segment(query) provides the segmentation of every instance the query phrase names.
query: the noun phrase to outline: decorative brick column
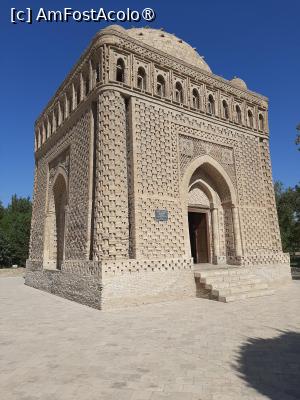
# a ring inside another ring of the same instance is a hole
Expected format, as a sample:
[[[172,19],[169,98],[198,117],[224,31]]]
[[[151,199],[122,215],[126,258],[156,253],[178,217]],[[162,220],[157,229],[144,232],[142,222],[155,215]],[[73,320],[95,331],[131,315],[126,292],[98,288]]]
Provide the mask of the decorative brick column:
[[[219,256],[219,233],[218,214],[218,210],[217,208],[213,208],[212,210],[211,208],[212,225],[212,229],[213,245],[214,258],[217,260]]]
[[[269,142],[266,138],[259,143],[260,156],[261,168],[262,168],[263,184],[265,193],[264,200],[267,211],[270,230],[270,247],[273,251],[278,252],[282,252],[282,246],[279,227],[276,206],[274,190],[272,178],[271,162],[270,157]]]
[[[99,122],[96,136],[95,191],[95,210],[93,256],[93,260],[106,260],[127,259],[129,254],[129,237],[128,192],[127,157],[126,138],[126,112],[125,99],[121,96],[119,92],[109,90],[100,94],[99,98],[98,109]]]
[[[235,248],[236,257],[239,257],[239,259],[242,255],[242,247],[241,242],[240,231],[239,222],[238,211],[237,207],[233,205],[232,208],[233,229],[234,236]]]

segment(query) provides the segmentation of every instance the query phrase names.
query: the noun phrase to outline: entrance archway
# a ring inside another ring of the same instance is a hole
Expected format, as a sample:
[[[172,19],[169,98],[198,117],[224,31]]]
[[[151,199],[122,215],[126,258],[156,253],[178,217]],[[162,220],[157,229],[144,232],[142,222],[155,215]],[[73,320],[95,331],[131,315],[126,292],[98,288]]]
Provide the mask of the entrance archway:
[[[44,253],[44,264],[47,268],[54,269],[61,269],[62,267],[65,256],[65,242],[66,220],[66,215],[68,203],[67,182],[67,178],[62,168],[59,168],[54,179],[49,191],[49,196],[48,209],[46,219],[45,248]]]
[[[185,235],[186,254],[194,259],[194,263],[235,264],[240,264],[242,250],[241,245],[236,193],[230,178],[222,166],[211,157],[206,155],[195,159],[188,167],[184,175],[182,183],[182,193],[184,215],[183,215]]]

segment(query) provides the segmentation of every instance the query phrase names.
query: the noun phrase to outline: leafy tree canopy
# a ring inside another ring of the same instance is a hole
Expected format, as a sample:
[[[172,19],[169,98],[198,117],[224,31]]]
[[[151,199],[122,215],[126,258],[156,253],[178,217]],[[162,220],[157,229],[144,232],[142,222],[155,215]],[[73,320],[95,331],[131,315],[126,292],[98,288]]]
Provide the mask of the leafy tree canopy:
[[[282,240],[283,250],[287,252],[293,252],[300,251],[300,187],[298,184],[293,188],[287,188],[286,190],[281,182],[275,182],[274,186],[278,217]]]
[[[17,195],[13,195],[10,204],[5,208],[0,202],[0,266],[11,266],[12,264],[16,264],[20,266],[24,266],[28,255],[30,232],[30,227],[32,207],[30,199],[28,198],[17,197]]]
[[[299,133],[298,133],[296,137],[295,143],[298,147],[299,145],[298,149],[300,152],[300,133]],[[299,131],[297,132],[300,132],[300,124],[295,128]]]

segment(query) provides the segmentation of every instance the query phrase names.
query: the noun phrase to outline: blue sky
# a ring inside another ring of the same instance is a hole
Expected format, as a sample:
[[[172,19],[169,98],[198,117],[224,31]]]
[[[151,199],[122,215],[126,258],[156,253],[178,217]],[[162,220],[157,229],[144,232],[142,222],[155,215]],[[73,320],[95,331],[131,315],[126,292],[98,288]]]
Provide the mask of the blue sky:
[[[34,121],[97,31],[107,25],[106,23],[59,23],[9,24],[10,8],[31,7],[35,9],[42,7],[55,10],[67,7],[80,10],[103,7],[107,9],[123,9],[127,7],[140,10],[146,7],[151,7],[156,11],[157,17],[153,23],[127,23],[123,27],[142,26],[161,27],[188,42],[204,57],[214,73],[228,79],[236,75],[244,79],[250,89],[263,94],[269,98],[269,119],[271,134],[271,153],[274,179],[282,181],[285,186],[293,186],[300,181],[300,154],[294,143],[296,132],[295,127],[300,121],[300,2],[296,0],[292,1],[252,0],[252,2],[223,0],[217,1],[188,0],[184,1],[156,1],[152,0],[128,1],[84,0],[78,1],[2,0],[0,5],[1,63],[1,87],[0,106],[1,114],[0,147],[0,200],[6,205],[13,193],[22,196],[32,196],[34,163],[33,152],[33,129]]]

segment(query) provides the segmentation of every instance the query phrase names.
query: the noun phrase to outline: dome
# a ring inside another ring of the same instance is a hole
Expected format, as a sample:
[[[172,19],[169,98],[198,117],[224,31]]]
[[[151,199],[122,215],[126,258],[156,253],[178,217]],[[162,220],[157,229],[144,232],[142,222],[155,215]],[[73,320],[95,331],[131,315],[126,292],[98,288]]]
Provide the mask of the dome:
[[[234,77],[230,82],[237,87],[238,87],[242,89],[247,89],[247,86],[245,82],[241,79],[237,77]]]
[[[198,52],[187,43],[172,34],[170,34],[159,29],[145,28],[132,28],[127,30],[126,29],[126,33],[133,38],[142,42],[152,47],[162,51],[187,63],[194,66],[206,71],[210,73],[212,72],[209,66],[204,60],[198,53]]]

